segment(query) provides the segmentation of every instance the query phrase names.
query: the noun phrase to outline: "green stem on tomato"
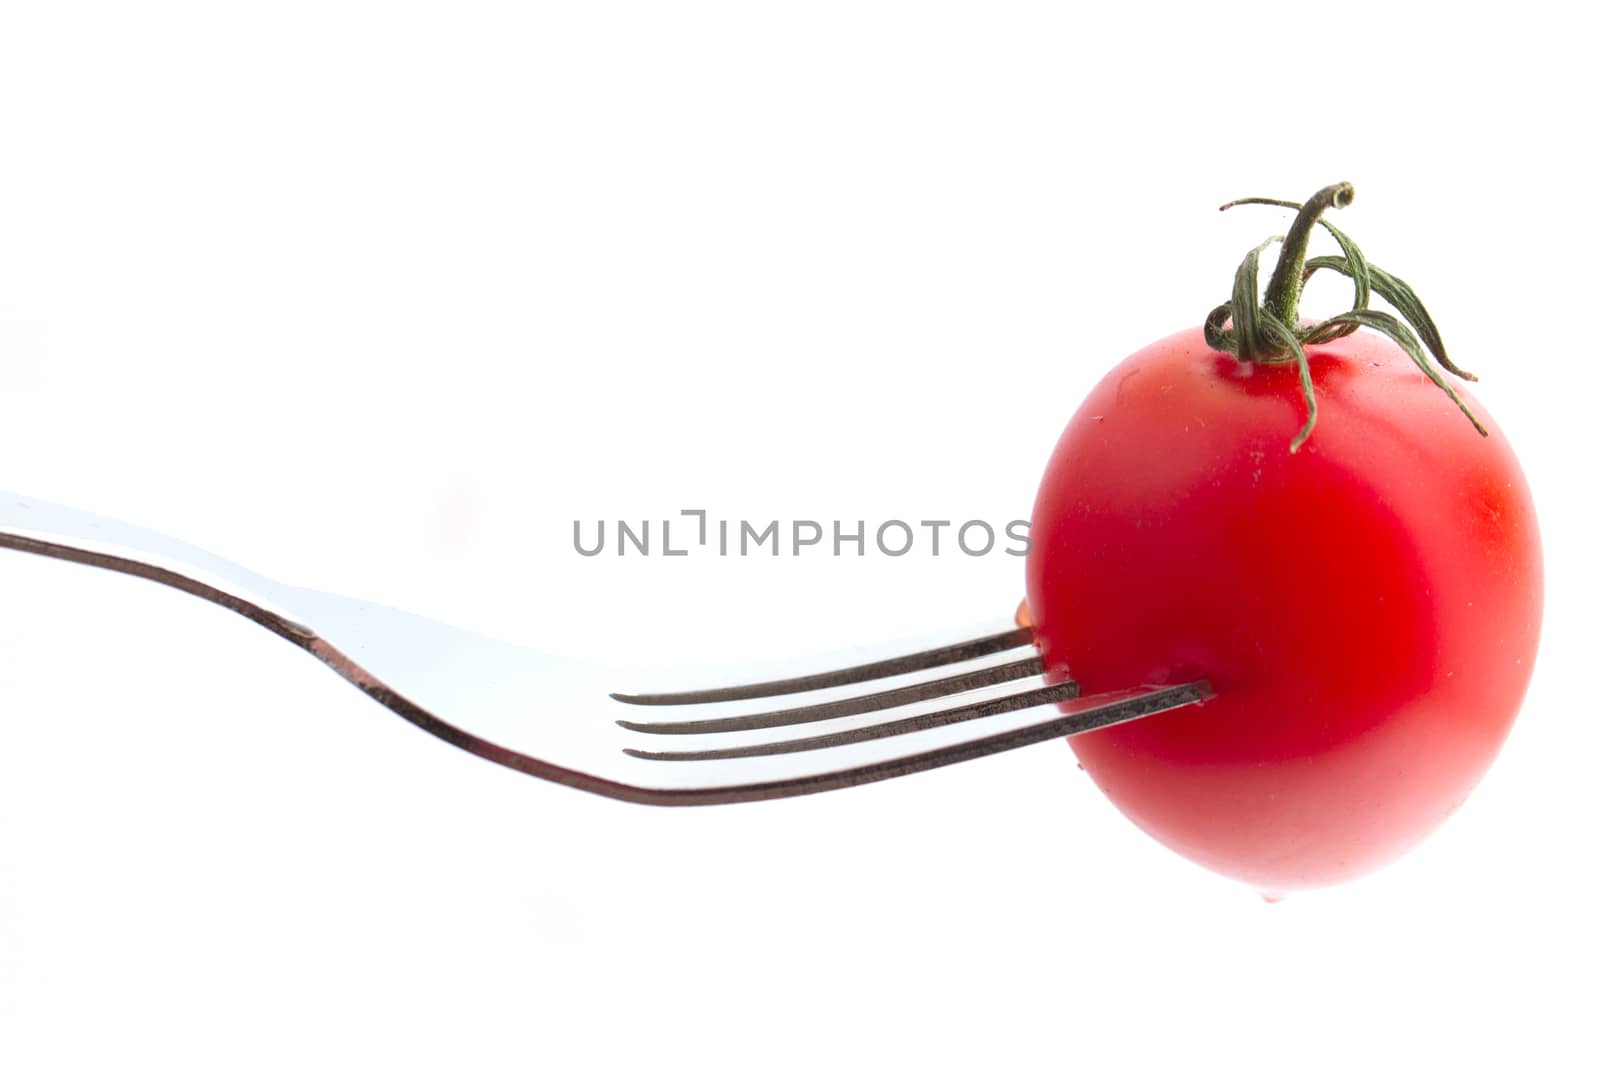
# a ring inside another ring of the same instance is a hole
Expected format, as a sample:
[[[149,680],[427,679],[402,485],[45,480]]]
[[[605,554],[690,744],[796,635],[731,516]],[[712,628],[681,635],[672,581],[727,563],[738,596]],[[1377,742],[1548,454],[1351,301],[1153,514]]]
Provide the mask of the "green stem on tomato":
[[[1328,207],[1342,208],[1348,206],[1354,198],[1354,188],[1348,181],[1322,188],[1301,207],[1285,238],[1276,267],[1267,288],[1263,304],[1282,322],[1294,327],[1298,321],[1298,305],[1304,282],[1304,266],[1310,237],[1314,227]]]
[[[1210,348],[1230,353],[1243,362],[1276,363],[1297,362],[1308,416],[1290,447],[1295,452],[1315,427],[1316,408],[1305,345],[1326,343],[1364,326],[1380,330],[1407,350],[1422,371],[1452,399],[1482,436],[1487,431],[1437,369],[1422,356],[1423,347],[1444,370],[1470,381],[1476,378],[1452,364],[1429,314],[1407,285],[1368,263],[1355,243],[1321,217],[1330,208],[1344,208],[1354,199],[1353,185],[1344,182],[1324,187],[1303,204],[1266,198],[1245,198],[1222,205],[1222,211],[1241,204],[1264,204],[1292,208],[1298,212],[1285,237],[1268,240],[1251,251],[1237,270],[1231,300],[1213,309],[1204,322],[1204,337]],[[1320,323],[1299,323],[1299,302],[1305,281],[1321,268],[1331,268],[1352,278],[1356,292],[1351,311]],[[1320,257],[1308,264],[1306,257],[1311,231],[1319,224],[1333,235],[1344,253],[1343,257]],[[1284,244],[1262,302],[1257,306],[1258,259],[1263,250],[1279,239]],[[1407,325],[1386,314],[1366,311],[1367,299],[1374,291],[1394,305]]]

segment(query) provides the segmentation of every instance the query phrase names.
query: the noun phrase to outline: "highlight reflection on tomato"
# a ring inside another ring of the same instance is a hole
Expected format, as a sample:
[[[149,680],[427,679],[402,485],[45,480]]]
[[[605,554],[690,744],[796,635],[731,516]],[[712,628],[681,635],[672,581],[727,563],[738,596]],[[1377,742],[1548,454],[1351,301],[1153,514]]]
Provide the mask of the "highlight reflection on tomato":
[[[1487,432],[1481,434],[1397,344],[1365,331],[1301,346],[1317,409],[1314,431],[1290,448],[1307,419],[1306,395],[1296,360],[1252,361],[1215,349],[1197,328],[1162,340],[1128,358],[1098,384],[1069,423],[1050,460],[1033,513],[1026,602],[1045,663],[1078,679],[1086,693],[1206,677],[1217,694],[1207,703],[1072,738],[1078,760],[1112,801],[1150,835],[1201,864],[1274,893],[1338,882],[1377,868],[1415,844],[1461,803],[1497,753],[1518,710],[1533,667],[1542,610],[1541,556],[1532,499],[1508,442],[1474,398],[1461,396]]]

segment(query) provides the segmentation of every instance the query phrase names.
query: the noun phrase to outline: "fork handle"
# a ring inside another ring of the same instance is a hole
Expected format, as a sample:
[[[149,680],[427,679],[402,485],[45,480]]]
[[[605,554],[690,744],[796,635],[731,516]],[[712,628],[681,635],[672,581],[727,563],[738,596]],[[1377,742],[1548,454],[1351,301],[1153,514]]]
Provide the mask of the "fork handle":
[[[0,548],[85,564],[158,582],[230,609],[302,646],[313,636],[308,627],[279,606],[282,585],[233,562],[156,531],[125,522],[0,490]]]

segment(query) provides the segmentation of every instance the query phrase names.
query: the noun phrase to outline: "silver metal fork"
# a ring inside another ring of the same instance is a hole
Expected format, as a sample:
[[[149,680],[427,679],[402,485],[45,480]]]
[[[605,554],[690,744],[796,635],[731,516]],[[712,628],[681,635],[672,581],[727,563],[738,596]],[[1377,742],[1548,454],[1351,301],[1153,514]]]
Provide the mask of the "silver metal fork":
[[[476,756],[538,778],[616,799],[662,806],[727,804],[824,792],[925,771],[1201,702],[1212,692],[1206,680],[1085,695],[1071,679],[1047,673],[1027,627],[999,625],[977,636],[921,648],[903,645],[858,655],[854,663],[810,662],[742,674],[775,679],[709,687],[694,682],[648,687],[613,669],[560,659],[399,610],[274,581],[155,531],[0,491],[0,547],[96,567],[156,582],[229,609],[310,653],[377,702],[420,728]]]

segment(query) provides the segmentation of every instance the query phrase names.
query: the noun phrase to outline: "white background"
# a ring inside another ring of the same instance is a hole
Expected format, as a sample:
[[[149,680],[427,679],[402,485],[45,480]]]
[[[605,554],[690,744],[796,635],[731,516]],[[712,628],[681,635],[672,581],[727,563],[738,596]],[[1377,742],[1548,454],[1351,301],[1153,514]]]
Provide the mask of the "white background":
[[[1214,208],[1237,195],[1299,198],[1336,179],[1359,189],[1337,223],[1418,288],[1523,461],[1540,507],[1550,577],[1544,644],[1524,713],[1502,757],[1467,806],[1420,850],[1364,882],[1272,905],[1169,854],[1124,822],[1056,744],[855,792],[726,810],[648,811],[556,788],[472,759],[393,718],[305,655],[209,605],[127,579],[7,553],[0,561],[0,1061],[8,1064],[998,1062],[1576,1061],[1594,1056],[1594,606],[1593,35],[1571,4],[1407,14],[1404,5],[640,4],[267,3],[263,5],[6,3],[0,13],[0,479],[4,488],[155,526],[280,578],[402,606],[551,650],[642,664],[757,658],[989,621],[1022,595],[1016,558],[585,560],[570,549],[571,519],[659,517],[688,506],[748,519],[1025,518],[1049,448],[1081,396],[1113,362],[1224,300],[1242,252],[1286,223],[1283,211]],[[1334,312],[1346,293],[1330,281],[1309,310]]]

